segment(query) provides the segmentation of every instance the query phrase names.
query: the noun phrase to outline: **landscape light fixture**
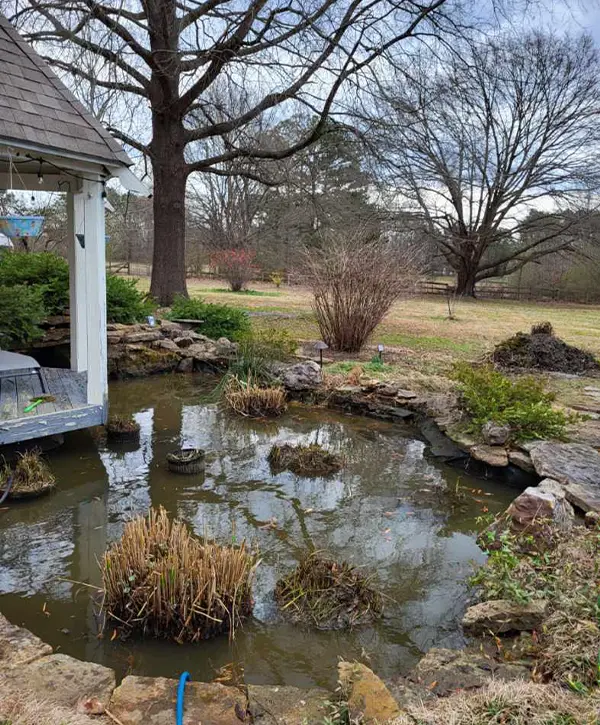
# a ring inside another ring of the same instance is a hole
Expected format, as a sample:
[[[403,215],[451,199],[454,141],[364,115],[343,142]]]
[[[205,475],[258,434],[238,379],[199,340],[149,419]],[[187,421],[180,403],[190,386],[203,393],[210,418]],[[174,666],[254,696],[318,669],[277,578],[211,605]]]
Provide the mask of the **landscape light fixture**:
[[[328,349],[328,345],[324,342],[323,341],[320,341],[316,342],[315,347],[319,352],[319,363],[322,370],[323,367],[323,350],[324,350]]]
[[[378,343],[378,356],[380,361],[383,362],[383,359],[384,345],[380,343],[379,345]]]

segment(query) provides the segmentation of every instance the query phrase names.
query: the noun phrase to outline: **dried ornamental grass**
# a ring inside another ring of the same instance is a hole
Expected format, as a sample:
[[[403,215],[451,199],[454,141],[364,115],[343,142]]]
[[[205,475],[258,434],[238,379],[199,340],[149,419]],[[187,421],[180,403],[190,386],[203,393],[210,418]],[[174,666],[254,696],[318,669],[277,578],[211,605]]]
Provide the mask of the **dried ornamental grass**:
[[[15,498],[37,496],[54,489],[56,484],[55,478],[38,449],[33,449],[20,455],[13,468],[5,463],[0,470],[0,493],[6,489],[12,476],[12,484],[10,497]]]
[[[121,539],[110,546],[101,563],[104,593],[103,605],[108,619],[124,632],[135,632],[160,638],[172,638],[179,642],[194,642],[226,632],[233,638],[240,622],[252,609],[251,582],[258,562],[243,543],[239,546],[224,546],[201,540],[191,534],[183,522],[170,519],[164,508],[160,507],[127,523]]]
[[[274,445],[269,453],[268,460],[274,472],[288,470],[299,475],[325,476],[341,470],[342,462],[341,457],[328,451],[318,444],[300,445],[285,444],[281,445]]]
[[[447,697],[425,702],[421,707],[408,707],[409,712],[391,723],[392,725],[486,725],[597,725],[600,700],[596,697],[581,697],[554,685],[542,685],[529,682],[513,682],[491,681],[488,685],[473,691],[460,691]]]
[[[122,416],[111,416],[106,425],[106,430],[107,438],[112,441],[129,441],[139,438],[140,430],[140,425],[132,417]]]
[[[371,585],[371,581],[346,562],[340,563],[322,556],[318,553],[313,553],[300,562],[294,571],[276,583],[275,597],[283,611],[294,621],[308,623],[320,629],[337,629],[348,628],[373,621],[381,616],[383,608],[382,595]]]
[[[254,418],[271,417],[279,416],[287,410],[287,403],[285,391],[279,387],[262,387],[253,383],[250,377],[247,382],[233,376],[227,383],[223,393],[225,402],[230,409],[241,415]]]

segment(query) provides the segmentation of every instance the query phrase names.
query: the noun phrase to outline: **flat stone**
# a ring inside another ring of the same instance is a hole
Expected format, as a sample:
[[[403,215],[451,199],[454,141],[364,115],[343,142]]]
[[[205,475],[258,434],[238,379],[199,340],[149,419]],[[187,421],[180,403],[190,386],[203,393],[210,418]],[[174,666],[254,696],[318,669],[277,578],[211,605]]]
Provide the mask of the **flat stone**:
[[[197,342],[179,351],[180,353],[199,361],[215,361],[222,360],[222,356],[218,352],[216,346],[213,342]]]
[[[372,670],[362,663],[342,661],[338,665],[338,679],[348,705],[350,720],[354,719],[366,725],[379,725],[387,723],[400,716],[402,712],[397,703],[382,680],[374,674]]]
[[[427,440],[430,446],[430,451],[433,456],[447,460],[455,460],[462,459],[467,457],[467,453],[460,448],[447,436],[441,431],[435,422],[426,418],[420,426],[421,433]]]
[[[477,654],[461,651],[437,648],[432,648],[418,664],[409,676],[409,679],[423,685],[433,694],[443,696],[448,695],[457,690],[478,688],[488,683],[490,679],[515,680],[527,680],[531,677],[528,667],[517,665],[500,663],[481,654]]]
[[[194,338],[190,335],[180,335],[182,336],[175,337],[173,341],[178,348],[188,348],[194,344]]]
[[[564,486],[566,499],[574,506],[585,513],[591,511],[600,512],[600,488],[594,488],[573,483]]]
[[[52,653],[52,647],[44,642],[26,629],[12,624],[0,613],[0,671],[14,667],[20,667]]]
[[[509,463],[528,473],[534,473],[535,469],[529,453],[523,451],[510,449],[508,452]]]
[[[413,400],[418,397],[417,393],[409,390],[403,389],[397,389],[395,395],[398,400]]]
[[[248,707],[254,723],[268,725],[306,725],[306,723],[322,723],[329,712],[327,704],[332,698],[331,693],[323,689],[317,688],[306,690],[288,686],[266,686],[248,685]]]
[[[156,349],[160,349],[167,350],[172,352],[179,353],[180,350],[177,344],[173,340],[166,338],[168,339],[160,339],[153,342],[152,347]]]
[[[335,388],[335,393],[338,393],[343,396],[350,396],[359,394],[362,392],[362,388],[360,386],[352,385],[343,385]]]
[[[600,420],[586,420],[576,425],[570,426],[567,435],[571,443],[578,443],[588,445],[596,449],[600,449]]]
[[[173,679],[132,676],[127,676],[113,693],[109,706],[110,712],[124,725],[174,725],[178,681]],[[239,725],[245,721],[250,722],[250,717],[246,717],[247,701],[245,695],[240,689],[215,683],[188,682],[185,691],[185,725]]]
[[[531,631],[539,628],[547,614],[547,602],[543,600],[537,600],[524,604],[520,604],[506,600],[489,600],[468,608],[461,622],[464,628],[475,634],[485,634],[489,632],[500,634],[515,631]]]
[[[179,361],[176,368],[177,372],[184,373],[189,373],[193,372],[194,368],[194,359],[190,357],[189,358],[185,358]]]
[[[125,343],[129,343],[152,342],[161,339],[162,335],[159,331],[144,331],[142,332],[137,332],[128,334],[124,336],[123,340]]]
[[[448,425],[440,424],[439,418],[444,416],[441,414],[440,416],[436,416],[434,419],[439,428],[460,448],[469,454],[473,447],[477,445],[477,441],[469,434],[456,425]]]
[[[114,332],[118,331],[121,332],[125,332],[129,331],[130,332],[137,331],[140,329],[138,325],[130,325],[119,323],[107,323],[106,328],[107,332]]]
[[[594,488],[600,488],[600,453],[590,446],[578,443],[564,443],[542,442],[532,448],[530,454],[537,474],[544,478],[551,478],[558,481],[563,485],[572,484]]]
[[[183,328],[180,324],[169,320],[161,320],[159,326],[159,330],[164,334],[169,337],[177,336],[180,335]]]
[[[470,449],[470,455],[474,458],[487,464],[494,467],[507,467],[509,462],[508,454],[505,448],[497,446],[492,446],[481,444],[477,444]]]
[[[124,336],[121,332],[107,332],[107,343],[110,345],[118,344],[123,340]]]
[[[116,684],[115,674],[113,670],[98,664],[82,661],[64,654],[59,653],[46,656],[12,670],[5,675],[14,688],[20,682],[23,689],[32,693],[38,699],[64,708],[75,708],[80,702],[92,698],[106,708]]]

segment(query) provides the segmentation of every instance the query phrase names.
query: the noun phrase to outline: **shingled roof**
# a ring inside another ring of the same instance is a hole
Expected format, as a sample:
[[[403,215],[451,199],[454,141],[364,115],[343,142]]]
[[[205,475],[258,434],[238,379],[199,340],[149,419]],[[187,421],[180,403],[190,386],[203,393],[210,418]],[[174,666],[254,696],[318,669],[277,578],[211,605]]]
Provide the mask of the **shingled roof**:
[[[131,161],[125,152],[106,130],[84,107],[57,77],[43,59],[20,36],[7,20],[0,13],[0,144],[13,144],[20,148],[55,154],[65,157],[98,161],[111,166],[131,165]]]

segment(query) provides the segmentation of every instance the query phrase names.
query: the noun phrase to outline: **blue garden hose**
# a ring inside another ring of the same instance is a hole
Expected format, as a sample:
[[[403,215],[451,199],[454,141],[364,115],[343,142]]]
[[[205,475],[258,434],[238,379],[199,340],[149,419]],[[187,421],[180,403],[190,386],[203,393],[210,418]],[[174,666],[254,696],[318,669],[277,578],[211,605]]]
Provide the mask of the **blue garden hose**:
[[[186,671],[182,673],[179,679],[177,694],[176,715],[176,725],[183,725],[185,686],[187,681],[191,679],[190,673]]]

